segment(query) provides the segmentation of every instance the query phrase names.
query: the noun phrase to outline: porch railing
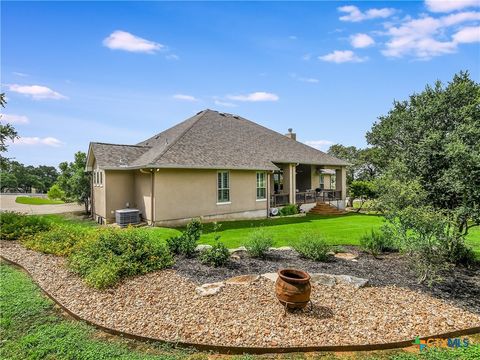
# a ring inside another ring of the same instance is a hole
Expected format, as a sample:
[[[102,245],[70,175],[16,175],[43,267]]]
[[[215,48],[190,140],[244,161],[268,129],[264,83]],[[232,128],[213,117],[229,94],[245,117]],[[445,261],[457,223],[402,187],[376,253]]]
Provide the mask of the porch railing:
[[[334,190],[323,190],[318,192],[314,191],[297,192],[295,196],[295,200],[296,204],[305,204],[319,202],[329,202],[333,201],[342,200],[342,192]],[[275,194],[271,195],[270,202],[271,207],[283,206],[289,204],[289,193],[285,194]]]

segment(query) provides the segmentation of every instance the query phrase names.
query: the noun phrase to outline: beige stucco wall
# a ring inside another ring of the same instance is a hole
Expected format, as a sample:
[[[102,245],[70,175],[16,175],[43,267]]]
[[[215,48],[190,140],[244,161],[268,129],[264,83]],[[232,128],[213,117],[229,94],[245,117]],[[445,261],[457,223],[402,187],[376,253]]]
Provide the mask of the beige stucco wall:
[[[143,173],[139,170],[134,171],[134,190],[133,188],[134,196],[134,207],[140,210],[141,216],[149,222],[152,221],[151,210],[151,193],[152,175],[149,173]]]
[[[211,217],[218,215],[237,213],[260,210],[265,210],[265,217],[267,214],[267,201],[256,201],[256,171],[248,171],[230,170],[230,203],[222,204],[217,204],[217,170],[183,169],[161,169],[155,173],[155,222],[161,222],[167,220],[172,220],[190,218],[202,216]]]
[[[94,205],[94,217],[95,221],[98,216],[105,218],[106,214],[106,207],[105,190],[105,186],[93,185],[93,182],[92,185],[92,189]],[[93,169],[98,170],[98,166],[94,160],[93,167]],[[93,181],[93,176],[92,178],[92,183]]]
[[[132,209],[135,207],[134,194],[134,175],[132,171],[105,171],[105,177],[104,181],[106,204],[106,216],[107,222],[112,222],[115,218],[115,210],[126,208],[127,201]]]

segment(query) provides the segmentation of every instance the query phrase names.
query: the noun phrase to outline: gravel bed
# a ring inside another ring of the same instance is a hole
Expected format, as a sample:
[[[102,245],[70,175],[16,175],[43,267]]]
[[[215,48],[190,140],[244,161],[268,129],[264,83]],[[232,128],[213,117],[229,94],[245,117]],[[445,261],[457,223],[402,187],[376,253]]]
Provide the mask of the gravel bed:
[[[294,251],[269,251],[267,259],[263,260],[250,258],[244,254],[238,259],[233,259],[226,267],[214,268],[201,264],[197,259],[186,259],[178,258],[173,268],[182,275],[199,284],[221,281],[231,277],[246,274],[258,274],[270,272],[275,272],[279,269],[289,267],[302,269],[310,273],[327,273],[336,275],[343,274],[369,279],[369,283],[373,286],[394,286],[407,288],[416,291],[420,291],[449,302],[454,305],[473,312],[480,314],[480,263],[470,268],[456,267],[451,270],[442,273],[443,281],[430,287],[426,283],[418,284],[418,278],[410,267],[407,259],[397,253],[384,254],[376,258],[360,251],[358,247],[350,246],[344,246],[345,250],[358,256],[357,261],[352,261],[333,258],[330,262],[317,262],[303,259]]]
[[[393,286],[361,288],[357,290],[347,285],[336,285],[332,287],[312,286],[313,312],[307,310],[284,315],[284,310],[274,296],[274,283],[262,277],[249,285],[226,285],[218,295],[202,298],[195,293],[196,284],[174,270],[160,271],[129,279],[115,287],[104,291],[98,291],[88,287],[76,276],[67,270],[63,258],[42,254],[25,249],[18,243],[1,241],[0,245],[3,256],[24,266],[41,286],[72,312],[97,324],[134,334],[172,341],[182,341],[214,345],[275,347],[368,344],[409,340],[417,336],[428,336],[480,325],[480,316],[419,292]]]

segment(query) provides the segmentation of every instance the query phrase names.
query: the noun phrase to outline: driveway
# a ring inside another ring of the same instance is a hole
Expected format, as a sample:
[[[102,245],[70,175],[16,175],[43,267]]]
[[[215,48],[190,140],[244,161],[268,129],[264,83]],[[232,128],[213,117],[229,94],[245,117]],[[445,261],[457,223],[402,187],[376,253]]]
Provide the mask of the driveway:
[[[75,203],[71,203],[51,205],[36,205],[20,204],[15,202],[15,200],[18,195],[0,194],[0,209],[3,211],[13,211],[25,213],[30,214],[52,214],[81,211],[84,211],[84,206]]]

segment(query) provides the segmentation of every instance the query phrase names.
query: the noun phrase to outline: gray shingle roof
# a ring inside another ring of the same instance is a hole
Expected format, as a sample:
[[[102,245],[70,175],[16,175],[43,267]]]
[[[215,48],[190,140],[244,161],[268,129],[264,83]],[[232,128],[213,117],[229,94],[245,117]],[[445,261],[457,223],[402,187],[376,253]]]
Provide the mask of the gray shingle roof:
[[[133,168],[148,167],[194,168],[274,170],[278,168],[272,163],[300,163],[318,165],[347,165],[348,163],[241,117],[210,110],[204,110],[183,122],[136,145],[115,145],[92,143],[93,153],[100,167],[105,168],[122,168],[129,167]]]

